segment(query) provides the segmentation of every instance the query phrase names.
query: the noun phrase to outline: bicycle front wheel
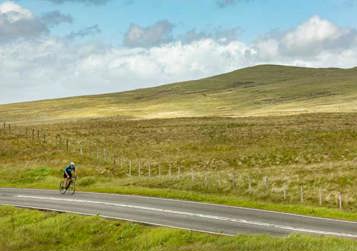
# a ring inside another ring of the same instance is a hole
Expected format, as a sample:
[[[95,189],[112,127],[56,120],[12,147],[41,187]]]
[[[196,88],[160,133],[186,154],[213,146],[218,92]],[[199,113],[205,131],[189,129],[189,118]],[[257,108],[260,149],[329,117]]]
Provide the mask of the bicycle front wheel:
[[[69,187],[67,188],[69,189],[67,189],[70,194],[73,195],[75,194],[75,182],[76,181],[72,180]]]

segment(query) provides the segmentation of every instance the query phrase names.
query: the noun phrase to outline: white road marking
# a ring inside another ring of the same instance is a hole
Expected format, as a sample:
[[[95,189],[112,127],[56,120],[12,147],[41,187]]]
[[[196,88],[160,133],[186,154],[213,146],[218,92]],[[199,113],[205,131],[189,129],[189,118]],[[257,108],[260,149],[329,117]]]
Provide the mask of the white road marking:
[[[357,235],[349,233],[332,232],[313,229],[301,228],[284,225],[280,225],[269,223],[255,221],[251,221],[243,219],[231,218],[211,215],[195,213],[165,209],[149,207],[133,205],[117,203],[108,202],[77,199],[71,199],[51,197],[21,195],[17,195],[18,198],[45,200],[59,201],[75,203],[82,203],[102,205],[117,207],[136,209],[163,213],[167,213],[186,216],[204,218],[214,220],[231,222],[245,224],[253,225],[270,228],[274,228],[291,231],[316,234],[336,236],[342,237],[353,238],[357,238]]]

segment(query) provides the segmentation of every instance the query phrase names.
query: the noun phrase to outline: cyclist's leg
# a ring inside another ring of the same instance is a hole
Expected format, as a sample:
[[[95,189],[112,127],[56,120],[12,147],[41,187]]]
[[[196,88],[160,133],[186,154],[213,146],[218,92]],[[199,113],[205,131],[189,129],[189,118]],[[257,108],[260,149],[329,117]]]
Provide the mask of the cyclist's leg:
[[[64,171],[63,179],[64,177],[63,184],[64,189],[67,185],[67,175]]]
[[[72,173],[70,172],[67,176],[67,182],[65,188],[68,189],[72,181]]]

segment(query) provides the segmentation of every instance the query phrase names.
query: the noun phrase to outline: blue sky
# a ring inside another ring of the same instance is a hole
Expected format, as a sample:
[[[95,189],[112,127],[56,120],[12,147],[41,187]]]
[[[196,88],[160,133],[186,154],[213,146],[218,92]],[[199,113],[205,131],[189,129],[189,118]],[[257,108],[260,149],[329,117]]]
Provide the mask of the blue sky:
[[[213,27],[237,27],[241,28],[240,39],[245,42],[249,42],[268,32],[276,30],[285,30],[295,26],[312,16],[317,15],[330,20],[339,25],[357,28],[357,0],[289,0],[285,1],[279,0],[237,0],[223,8],[218,6],[216,0],[113,0],[103,4],[93,4],[70,1],[60,4],[44,0],[18,0],[17,2],[37,15],[41,15],[49,11],[58,10],[73,17],[74,21],[71,25],[62,25],[53,29],[52,34],[62,36],[73,30],[78,30],[89,26],[98,25],[102,31],[98,39],[115,44],[121,43],[122,37],[132,22],[144,26],[150,25],[160,20],[168,20],[175,25],[175,33],[181,33],[193,29],[206,31]]]
[[[205,77],[259,64],[279,64],[312,67],[340,67],[347,68],[357,66],[357,0],[167,0],[0,0],[0,103],[5,103],[39,99],[122,91]]]

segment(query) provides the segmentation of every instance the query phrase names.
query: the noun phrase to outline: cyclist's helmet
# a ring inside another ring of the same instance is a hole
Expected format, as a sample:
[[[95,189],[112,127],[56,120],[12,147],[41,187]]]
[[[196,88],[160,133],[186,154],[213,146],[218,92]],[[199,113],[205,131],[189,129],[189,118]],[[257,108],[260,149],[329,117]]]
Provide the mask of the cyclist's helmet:
[[[74,162],[70,162],[70,166],[73,167],[75,167],[75,163]]]

